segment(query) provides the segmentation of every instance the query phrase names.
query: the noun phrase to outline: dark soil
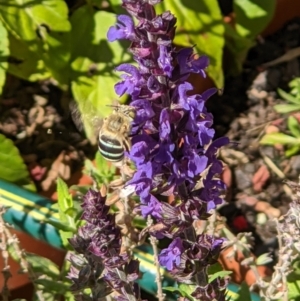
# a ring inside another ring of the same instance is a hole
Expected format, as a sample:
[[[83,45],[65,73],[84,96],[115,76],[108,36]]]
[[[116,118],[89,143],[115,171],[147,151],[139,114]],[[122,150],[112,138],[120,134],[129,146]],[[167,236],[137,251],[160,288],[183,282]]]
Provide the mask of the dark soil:
[[[70,113],[70,103],[73,103],[68,93],[64,93],[50,82],[34,83],[29,83],[9,76],[7,80],[3,95],[0,104],[0,132],[14,141],[28,167],[31,176],[39,191],[45,191],[51,193],[55,188],[55,179],[59,176],[67,181],[75,171],[81,169],[84,158],[93,158],[97,148],[91,145],[84,135],[77,130]]]
[[[276,253],[277,244],[275,227],[272,219],[279,211],[282,215],[287,211],[290,197],[284,189],[283,178],[297,181],[300,169],[300,154],[286,159],[283,148],[260,146],[259,141],[268,125],[275,124],[282,131],[286,131],[286,118],[276,113],[273,109],[274,104],[284,103],[277,94],[277,87],[288,90],[288,82],[299,75],[299,58],[263,70],[262,65],[281,56],[288,50],[300,46],[300,19],[292,21],[274,35],[258,41],[257,46],[250,51],[244,66],[243,73],[235,78],[227,76],[223,95],[214,97],[206,104],[215,117],[215,126],[217,137],[227,135],[233,143],[221,151],[221,156],[228,166],[224,180],[229,186],[227,197],[228,204],[221,208],[220,213],[226,217],[229,225],[235,233],[248,231],[252,231],[255,237],[254,251],[256,255],[269,251]],[[0,132],[13,140],[24,158],[33,179],[40,191],[50,191],[55,189],[55,177],[48,175],[55,162],[61,167],[56,175],[68,180],[74,172],[80,170],[86,157],[92,158],[96,150],[76,127],[72,120],[69,108],[70,95],[62,92],[50,82],[32,84],[10,76],[7,81],[0,105]],[[275,168],[266,161],[266,156],[284,174],[284,178],[277,175]],[[272,206],[257,206],[259,200]]]
[[[263,146],[259,144],[260,139],[270,126],[274,126],[284,133],[288,133],[286,123],[287,116],[276,113],[273,108],[274,104],[287,103],[276,94],[278,87],[289,92],[288,83],[300,74],[299,63],[299,58],[295,58],[288,61],[265,69],[262,65],[284,55],[287,51],[300,46],[300,19],[295,19],[273,35],[257,41],[257,46],[251,49],[245,62],[243,73],[235,78],[227,77],[223,95],[209,101],[208,106],[215,118],[215,126],[218,136],[228,136],[233,143],[221,152],[222,159],[226,162],[231,172],[225,181],[230,187],[227,197],[228,205],[222,207],[220,211],[227,219],[228,223],[235,233],[250,231],[254,233],[255,240],[254,251],[256,256],[269,251],[276,257],[277,244],[275,223],[271,219],[287,212],[291,198],[290,191],[284,183],[284,178],[298,182],[300,167],[300,155],[296,155],[290,158],[285,157],[283,147]],[[246,218],[246,224],[242,217]]]

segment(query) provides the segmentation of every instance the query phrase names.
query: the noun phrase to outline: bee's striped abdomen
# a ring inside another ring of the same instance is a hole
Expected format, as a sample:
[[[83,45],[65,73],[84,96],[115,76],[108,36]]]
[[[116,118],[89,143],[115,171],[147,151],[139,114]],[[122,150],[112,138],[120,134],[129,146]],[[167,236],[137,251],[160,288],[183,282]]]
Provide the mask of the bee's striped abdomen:
[[[120,142],[119,140],[111,138],[107,136],[102,134],[103,135],[99,135],[99,140],[98,147],[101,154],[106,160],[114,162],[118,162],[122,160],[124,156],[124,147]]]

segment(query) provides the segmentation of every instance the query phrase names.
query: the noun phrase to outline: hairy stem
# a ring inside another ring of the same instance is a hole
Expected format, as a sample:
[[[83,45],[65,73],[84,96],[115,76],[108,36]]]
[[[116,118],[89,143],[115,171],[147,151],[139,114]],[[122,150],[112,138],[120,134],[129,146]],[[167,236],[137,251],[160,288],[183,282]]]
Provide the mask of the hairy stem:
[[[150,237],[150,242],[152,246],[154,258],[156,269],[156,274],[157,292],[157,297],[159,301],[164,301],[165,297],[165,294],[163,294],[162,286],[162,282],[163,278],[160,272],[160,265],[158,259],[158,241],[155,237],[151,236]],[[153,221],[151,217],[149,216],[148,215],[147,226],[151,226],[153,223]]]

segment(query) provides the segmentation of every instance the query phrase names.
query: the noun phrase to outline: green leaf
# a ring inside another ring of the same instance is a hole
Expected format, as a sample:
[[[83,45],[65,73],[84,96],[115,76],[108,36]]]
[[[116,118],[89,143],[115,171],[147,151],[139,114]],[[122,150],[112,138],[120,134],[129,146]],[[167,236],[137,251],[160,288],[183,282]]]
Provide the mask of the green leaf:
[[[235,23],[234,27],[230,24],[225,24],[226,47],[229,51],[227,54],[229,62],[227,68],[230,74],[235,76],[242,71],[242,66],[246,58],[248,52],[251,47],[255,45],[255,39],[258,34],[260,34],[272,18],[277,0],[268,0],[264,1],[258,0],[233,0],[233,8],[235,15]]]
[[[68,209],[73,208],[73,202],[71,194],[69,192],[67,184],[61,179],[59,177],[57,180],[57,191],[59,208],[61,211],[65,213]]]
[[[277,91],[280,96],[281,97],[285,100],[286,100],[294,104],[295,104],[299,105],[300,103],[300,99],[297,98],[288,93],[283,90],[279,88],[278,89]]]
[[[196,285],[191,284],[179,283],[178,286],[180,292],[182,296],[183,296],[191,300],[195,300],[191,295],[195,290],[196,289]]]
[[[76,219],[77,211],[74,205],[73,199],[71,195],[68,190],[68,188],[66,184],[62,179],[58,178],[57,181],[57,185],[58,203],[60,220],[64,226],[67,225],[71,228],[70,232],[67,226],[62,228],[60,227],[59,233],[62,240],[62,242],[65,248],[69,248],[70,245],[68,240],[72,237],[76,230],[77,229],[76,224]]]
[[[72,250],[73,250],[73,247],[70,246],[69,239],[73,237],[74,233],[74,230],[69,232],[66,232],[62,230],[59,230],[60,238],[61,236],[62,243],[65,249]]]
[[[0,2],[0,19],[11,34],[12,34],[18,39],[26,41],[32,41],[37,38],[35,30],[37,30],[37,26],[32,18],[31,19],[30,13],[31,9],[28,3],[30,0],[21,1],[15,0],[7,0],[5,4],[4,0]]]
[[[104,117],[112,111],[108,105],[113,103],[117,96],[114,90],[114,86],[121,78],[115,73],[114,68],[121,63],[127,63],[132,62],[132,58],[128,53],[124,43],[118,42],[109,43],[106,36],[109,27],[116,23],[116,15],[103,11],[96,11],[91,7],[84,5],[75,11],[71,17],[72,29],[72,41],[74,41],[71,51],[72,55],[71,62],[71,66],[72,92],[78,104],[80,111],[83,115],[83,119],[87,132],[88,137],[91,137],[91,126],[84,116],[88,116],[92,113],[100,117]],[[82,20],[85,20],[83,27]]]
[[[43,0],[39,1],[25,0],[9,0],[7,4],[0,3],[0,18],[9,32],[9,36],[12,61],[10,65],[9,72],[22,78],[33,81],[45,79],[50,77],[50,70],[52,76],[62,86],[68,83],[69,59],[70,59],[69,42],[70,40],[68,32],[72,29],[68,18],[68,9],[64,0]]]
[[[45,223],[51,224],[53,226],[58,230],[61,230],[63,232],[70,232],[75,233],[76,231],[76,229],[75,229],[68,224],[64,222],[59,221],[51,219],[45,219]]]
[[[38,279],[34,281],[36,284],[41,285],[43,286],[43,290],[57,294],[62,294],[62,296],[65,292],[70,290],[70,283],[65,283],[53,280],[47,279]]]
[[[293,261],[291,271],[292,269],[292,273],[291,273],[287,276],[287,280],[290,281],[300,280],[300,258],[298,255],[297,258],[294,260]]]
[[[220,263],[216,263],[208,267],[208,271],[209,283],[210,283],[218,277],[223,278],[231,274],[233,272],[229,271],[225,271]]]
[[[122,4],[122,0],[109,0],[107,1],[111,4],[109,5],[116,6],[121,6]]]
[[[34,183],[32,182],[28,183],[25,183],[21,185],[24,189],[34,192],[37,192],[37,189]]]
[[[285,156],[288,157],[290,157],[297,154],[298,152],[299,154],[300,146],[300,145],[296,145],[289,147],[285,152]]]
[[[266,26],[272,18],[275,8],[276,0],[268,0],[264,1],[256,0],[233,0],[233,7],[235,15],[235,23],[234,27],[230,24],[224,23],[226,31],[225,34],[226,48],[229,50],[227,54],[229,62],[227,68],[230,74],[235,76],[242,71],[242,66],[246,58],[248,52],[251,47],[255,45],[255,38]]]
[[[230,63],[226,66],[230,74],[234,75],[238,75],[242,70],[243,63],[248,53],[248,50],[255,44],[253,40],[242,36],[238,34],[236,30],[230,24],[224,23],[225,29],[225,34],[226,48],[230,51],[228,51],[227,55],[230,61]]]
[[[126,10],[122,7],[122,0],[111,0],[107,1],[109,2],[113,11],[117,14],[126,14]]]
[[[168,287],[163,287],[163,290],[172,292],[176,292],[180,290],[176,287],[172,287],[174,286],[170,287],[172,286]]]
[[[98,152],[97,151],[95,158],[96,169],[97,173],[99,176],[100,183],[104,183],[107,184],[112,181],[116,173],[116,167],[105,160],[102,155]]]
[[[107,162],[99,152],[97,152],[95,158],[95,162],[97,170],[102,173],[105,174],[109,173],[112,169],[114,173],[115,171],[115,167]]]
[[[66,291],[64,294],[64,301],[75,301],[75,297],[74,296],[70,291]]]
[[[104,0],[86,0],[86,2],[89,6],[93,7],[97,7],[97,8],[101,9],[103,8],[103,4]]]
[[[196,286],[194,285],[190,285],[182,283],[178,284],[178,287],[163,287],[163,290],[169,291],[174,293],[178,293],[182,296],[192,301],[195,300],[191,295],[191,293],[195,290]]]
[[[43,5],[39,6],[37,5],[33,11],[35,14],[35,18],[43,25],[40,29],[45,29],[45,25],[47,27],[43,34],[43,48],[42,57],[48,70],[50,70],[52,75],[58,82],[61,86],[69,84],[69,63],[71,56],[70,47],[71,49],[71,24],[68,19],[68,7],[64,0],[44,0]],[[40,20],[37,16],[41,16]]]
[[[64,0],[47,0],[37,1],[33,2],[32,0],[27,0],[28,5],[29,4],[25,10],[34,22],[36,24],[48,27],[49,31],[56,32],[67,32],[71,30],[71,26],[68,20],[68,6]],[[21,0],[14,0],[17,1]],[[24,2],[24,0],[21,1]]]
[[[225,32],[222,15],[217,0],[204,0],[200,1],[190,0],[175,0],[166,0],[156,6],[158,13],[168,10],[177,17],[177,28],[175,38],[175,44],[182,46],[191,46],[195,45],[195,51],[200,55],[206,54],[210,59],[210,65],[207,71],[209,75],[214,81],[218,88],[222,88],[224,84],[224,77],[222,67],[222,61],[224,41],[224,32]]]
[[[0,53],[1,57],[0,58],[0,96],[2,93],[2,89],[5,82],[6,76],[6,72],[8,68],[8,62],[7,62],[9,54],[9,45],[8,34],[2,22],[0,20],[0,41],[1,39],[0,48]]]
[[[298,77],[296,78],[291,81],[290,80],[289,86],[291,89],[290,93],[296,97],[300,102],[300,78]]]
[[[7,139],[4,135],[0,134],[0,178],[7,181],[15,183],[29,183],[30,179],[28,171],[18,150],[10,139]]]
[[[18,77],[22,78],[26,80],[33,81],[43,80],[50,77],[51,75],[47,69],[44,61],[43,61],[39,52],[31,51],[29,43],[27,43],[14,37],[12,34],[9,34],[10,52],[11,57],[11,61],[9,65],[8,72]]]
[[[223,278],[230,275],[231,273],[232,275],[232,271],[220,271],[218,272],[217,272],[211,275],[209,275],[209,283],[210,283],[216,279],[219,278]]]
[[[42,57],[44,63],[46,67],[51,73],[51,74],[58,82],[61,87],[66,89],[70,79],[70,68],[69,64],[71,56],[70,47],[71,49],[71,36],[70,32],[50,32],[45,35],[45,39],[44,43],[47,47],[47,51],[44,51]]]
[[[293,144],[300,145],[300,140],[294,137],[281,133],[272,133],[270,134],[264,135],[260,141],[260,144],[268,145],[281,144],[285,145],[288,144]]]
[[[82,195],[86,194],[89,189],[91,188],[90,185],[73,185],[70,187],[70,191],[71,190],[77,193],[78,194]],[[74,198],[76,197],[75,195]]]
[[[146,228],[147,227],[146,220],[143,218],[137,215],[136,217],[135,215],[133,222],[133,226],[138,229],[142,229],[141,230]]]
[[[46,292],[44,292],[42,293],[43,301],[57,301],[57,296],[56,296],[52,293]],[[34,295],[31,301],[40,301],[40,294],[39,294],[36,292],[34,292]]]
[[[255,260],[256,265],[265,265],[273,261],[273,259],[271,258],[269,253],[265,253],[261,255]]]
[[[294,300],[299,301],[300,299],[300,271],[299,267],[300,265],[299,256],[295,262],[294,262],[292,267],[291,270],[292,272],[287,276],[288,288],[288,300]]]
[[[46,275],[54,279],[58,277],[60,272],[58,266],[50,260],[41,256],[39,256],[35,254],[30,253],[26,253],[26,257],[31,266],[32,269],[34,273],[40,274],[42,275]]]
[[[100,167],[95,167],[93,162],[89,160],[85,160],[84,163],[84,173],[90,176],[94,181],[95,182],[99,184],[109,184],[113,178],[114,178],[115,174],[110,172],[109,171],[107,167],[109,167],[107,161],[105,162],[104,163],[105,159],[104,158],[100,159],[104,164],[100,166],[104,167],[103,169]],[[112,170],[115,170],[114,166],[113,168],[112,166]],[[98,158],[102,156],[98,155]],[[96,156],[99,153],[97,152]],[[107,166],[104,165],[106,164]]]
[[[289,130],[294,137],[300,138],[300,126],[298,120],[293,116],[289,116],[287,122],[287,126]]]
[[[299,301],[300,299],[300,280],[293,282],[289,283],[288,281],[288,300]]]
[[[286,114],[284,113],[289,113],[293,112],[298,111],[300,110],[300,104],[279,104],[274,106],[274,110],[279,113]]]
[[[236,16],[235,25],[236,30],[241,36],[249,38],[252,40],[265,29],[265,28],[271,20],[273,16],[275,10],[276,4],[276,0],[263,0],[265,1],[257,0],[234,0],[233,5],[234,12]]]
[[[50,31],[70,31],[70,25],[66,18],[68,11],[67,6],[64,0],[42,0],[38,1],[26,0],[7,0],[0,2],[0,18],[10,33],[14,35],[17,39],[29,42],[35,41],[36,39],[41,38],[36,34],[40,27],[45,27]]]
[[[237,293],[238,294],[238,298],[234,300],[239,301],[251,301],[251,296],[249,288],[245,282],[243,282],[240,286],[240,288]]]

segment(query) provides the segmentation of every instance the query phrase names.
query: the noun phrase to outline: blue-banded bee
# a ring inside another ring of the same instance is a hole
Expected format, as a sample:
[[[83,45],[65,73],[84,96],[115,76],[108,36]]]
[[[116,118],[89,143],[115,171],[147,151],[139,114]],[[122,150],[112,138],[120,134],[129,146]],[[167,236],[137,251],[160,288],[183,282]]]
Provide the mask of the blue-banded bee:
[[[103,124],[100,129],[99,134],[98,147],[99,151],[104,158],[108,161],[116,163],[122,162],[124,157],[124,150],[129,151],[131,146],[130,139],[129,134],[130,136],[131,125],[136,114],[135,108],[131,106],[125,105],[117,105],[111,115],[103,120]]]

